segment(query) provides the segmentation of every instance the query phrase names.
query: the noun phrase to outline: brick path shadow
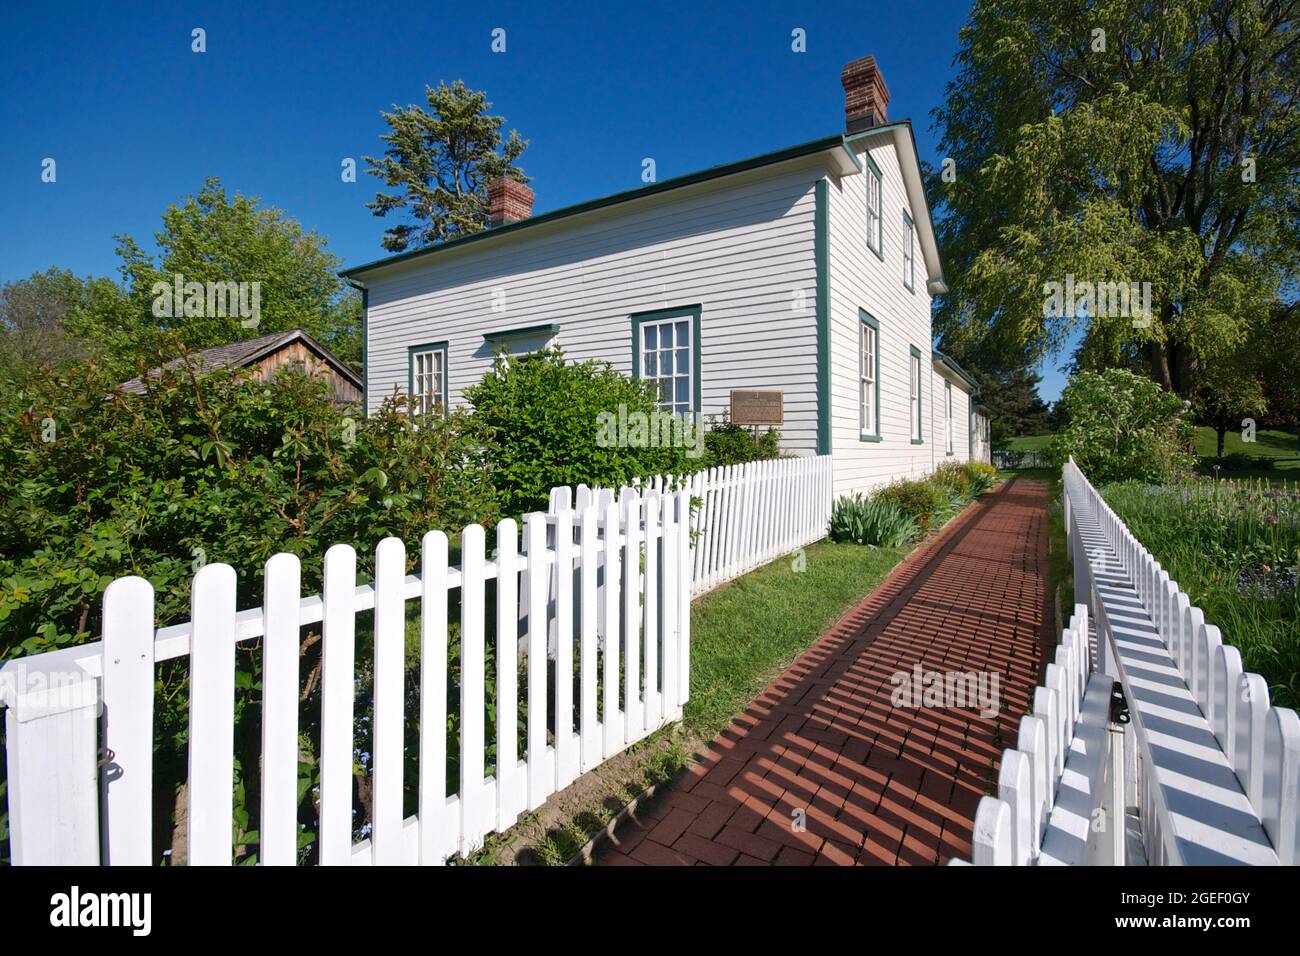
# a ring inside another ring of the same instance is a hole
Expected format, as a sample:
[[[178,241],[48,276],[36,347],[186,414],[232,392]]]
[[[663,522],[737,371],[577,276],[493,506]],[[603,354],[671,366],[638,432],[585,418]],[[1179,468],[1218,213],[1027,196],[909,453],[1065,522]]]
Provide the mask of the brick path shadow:
[[[707,749],[700,760],[618,827],[594,861],[601,865],[935,864],[970,855],[972,818],[979,798],[995,786],[1000,751],[1015,744],[1020,716],[1025,713],[1054,639],[1047,571],[1046,485],[1024,479],[1011,481],[983,499],[917,551],[760,694]],[[965,699],[899,698],[900,684],[912,688],[918,665],[922,674],[973,674],[984,683],[962,682]],[[985,717],[976,688],[992,692],[996,676],[997,712]]]

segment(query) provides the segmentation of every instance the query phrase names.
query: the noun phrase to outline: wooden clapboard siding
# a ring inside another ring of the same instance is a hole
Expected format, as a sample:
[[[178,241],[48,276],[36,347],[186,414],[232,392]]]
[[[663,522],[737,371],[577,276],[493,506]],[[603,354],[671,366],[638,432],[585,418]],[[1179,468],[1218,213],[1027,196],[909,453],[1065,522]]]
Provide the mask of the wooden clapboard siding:
[[[967,384],[957,376],[935,363],[930,371],[934,398],[930,411],[925,414],[929,431],[934,437],[935,460],[937,464],[952,460],[963,462],[970,458],[970,408],[971,400]],[[953,452],[952,456],[946,455],[945,432],[945,382],[952,382]]]
[[[810,454],[816,450],[817,402],[813,185],[825,173],[821,160],[809,157],[634,201],[424,259],[395,264],[368,275],[367,364],[368,404],[374,410],[388,394],[408,389],[408,347],[431,341],[448,341],[449,399],[453,408],[490,367],[494,346],[483,338],[486,332],[554,323],[561,326],[553,338],[572,360],[605,359],[625,374],[632,372],[632,314],[692,304],[701,306],[701,410],[706,416],[727,410],[731,388],[776,388],[785,392],[785,449]]]
[[[270,380],[278,371],[297,363],[310,374],[324,378],[328,383],[335,401],[342,404],[360,403],[362,390],[328,363],[320,358],[300,340],[290,342],[282,348],[267,355],[254,363],[255,377],[261,381]]]
[[[869,490],[900,477],[925,475],[943,460],[941,408],[938,431],[933,427],[935,403],[942,398],[942,385],[931,372],[931,299],[926,290],[926,273],[919,243],[915,246],[914,292],[904,286],[902,252],[905,211],[916,221],[927,213],[909,206],[892,136],[863,141],[872,145],[865,152],[881,171],[883,239],[882,259],[867,244],[867,176],[829,177],[829,262],[831,318],[831,431],[835,495]],[[858,392],[860,309],[879,322],[880,441],[862,441]],[[911,346],[921,350],[923,443],[912,444],[910,423],[909,368]]]

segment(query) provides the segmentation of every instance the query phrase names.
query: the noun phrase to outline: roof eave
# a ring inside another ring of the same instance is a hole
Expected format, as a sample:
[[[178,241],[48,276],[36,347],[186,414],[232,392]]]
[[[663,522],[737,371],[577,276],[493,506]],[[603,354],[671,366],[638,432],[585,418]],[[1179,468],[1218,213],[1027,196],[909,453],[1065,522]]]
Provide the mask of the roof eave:
[[[515,234],[524,230],[571,218],[582,214],[760,168],[824,153],[827,163],[836,175],[851,175],[861,170],[860,163],[847,146],[844,134],[837,134],[792,147],[738,161],[566,207],[526,219],[463,236],[432,246],[408,251],[340,271],[340,277],[358,287],[362,285],[354,281],[360,276],[412,260],[489,239]]]

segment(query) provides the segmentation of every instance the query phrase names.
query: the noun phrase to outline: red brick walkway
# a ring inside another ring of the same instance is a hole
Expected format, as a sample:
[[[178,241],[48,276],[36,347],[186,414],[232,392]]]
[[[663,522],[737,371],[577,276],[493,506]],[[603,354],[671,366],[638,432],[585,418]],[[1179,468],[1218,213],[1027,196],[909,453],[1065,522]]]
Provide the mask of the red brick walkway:
[[[994,782],[1001,749],[1015,744],[1018,724],[1040,675],[1043,646],[1053,642],[1047,574],[1046,491],[1042,483],[1017,479],[989,495],[912,556],[775,681],[709,747],[702,760],[625,820],[596,856],[602,865],[768,865],[933,864],[970,855],[972,819],[979,799]],[[998,674],[1001,709],[996,717],[981,718],[978,707],[894,707],[895,675],[920,665],[926,671]]]

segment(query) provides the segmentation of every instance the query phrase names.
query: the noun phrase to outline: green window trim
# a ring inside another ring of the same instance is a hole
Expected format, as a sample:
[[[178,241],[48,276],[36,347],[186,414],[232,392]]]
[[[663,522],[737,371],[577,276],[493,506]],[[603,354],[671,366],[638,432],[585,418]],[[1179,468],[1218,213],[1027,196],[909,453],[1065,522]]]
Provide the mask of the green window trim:
[[[632,360],[632,379],[641,382],[642,366],[641,346],[642,338],[641,328],[644,324],[687,317],[691,319],[692,352],[691,356],[692,402],[692,413],[701,414],[701,325],[702,303],[631,314]]]
[[[923,412],[923,393],[922,372],[924,367],[921,361],[921,351],[915,346],[909,346],[910,351],[909,386],[913,380],[912,376],[914,370],[916,391],[915,402],[915,421],[909,421],[909,432],[912,444],[919,445],[924,443]],[[912,414],[912,400],[909,394],[909,419]]]
[[[867,226],[867,246],[882,262],[884,261],[883,244],[883,177],[879,168],[866,152],[862,154],[866,163],[864,183],[866,192]],[[875,209],[875,243],[872,242],[871,229],[872,195],[871,183],[874,179],[878,204]]]
[[[913,220],[905,210],[903,216],[905,229],[903,262],[904,266],[903,284],[910,292],[915,293],[915,228]]]
[[[414,397],[414,371],[416,355],[431,352],[440,351],[442,358],[442,408],[445,414],[449,407],[449,375],[448,352],[449,344],[447,340],[408,347],[408,383],[407,394],[408,398]]]
[[[815,182],[814,252],[816,281],[815,304],[817,338],[816,342],[817,414],[817,454],[822,455],[832,454],[831,403],[830,300],[828,180],[823,177]]]
[[[954,421],[952,410],[952,402],[953,390],[951,381],[945,379],[945,456],[953,456],[955,452],[955,444],[953,431]]]
[[[878,321],[864,310],[859,308],[859,390],[861,386],[863,369],[862,328],[867,327],[872,328],[874,341],[873,406],[874,431],[868,431],[864,426],[861,396],[859,391],[859,416],[860,440],[864,442],[878,442],[882,441],[880,405],[880,331]]]
[[[487,341],[491,341],[530,336],[552,335],[557,334],[561,326],[557,323],[548,323],[507,329],[484,333],[483,337]]]

